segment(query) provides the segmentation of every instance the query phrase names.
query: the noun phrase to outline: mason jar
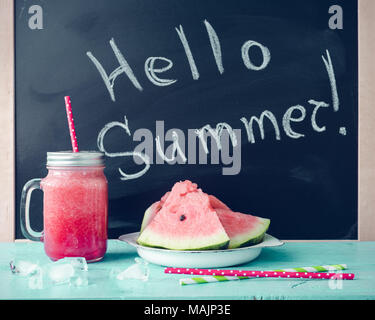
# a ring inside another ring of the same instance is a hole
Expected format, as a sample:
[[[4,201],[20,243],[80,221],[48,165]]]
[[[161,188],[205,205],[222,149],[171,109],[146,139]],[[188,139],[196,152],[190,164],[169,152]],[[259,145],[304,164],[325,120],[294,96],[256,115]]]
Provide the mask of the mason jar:
[[[21,216],[21,229],[25,237],[31,240],[43,242],[45,252],[49,258],[55,261],[65,257],[84,257],[89,263],[101,260],[105,254],[107,248],[108,194],[107,180],[104,174],[104,154],[96,151],[86,151],[74,152],[65,151],[61,152],[47,152],[47,163],[48,175],[42,179],[33,179],[26,183],[22,191],[20,212]],[[41,189],[43,193],[43,232],[36,232],[31,228],[29,207],[31,194],[34,189]]]

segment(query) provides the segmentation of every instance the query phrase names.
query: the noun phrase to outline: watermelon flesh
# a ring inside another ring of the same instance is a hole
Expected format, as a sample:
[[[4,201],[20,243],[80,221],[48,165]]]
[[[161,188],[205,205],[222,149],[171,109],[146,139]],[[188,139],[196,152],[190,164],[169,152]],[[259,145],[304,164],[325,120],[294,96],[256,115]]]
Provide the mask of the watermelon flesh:
[[[162,207],[166,199],[169,195],[170,192],[167,192],[161,199],[161,200],[154,203],[147,209],[144,215],[143,222],[142,220],[141,230],[140,232],[144,231],[143,230],[149,223],[160,210]]]
[[[196,187],[197,185],[187,181],[176,184],[162,203],[152,205],[143,222],[143,229],[137,241],[140,245],[158,247],[176,250],[201,250],[226,248],[230,240],[223,227],[215,211],[210,204],[209,196]]]
[[[171,191],[166,193],[160,201],[154,203],[146,210],[142,223],[140,235],[137,241],[141,244],[146,246],[159,247],[178,250],[199,250],[212,249],[235,248],[253,245],[261,242],[270,224],[270,220],[243,213],[233,211],[221,201],[214,196],[206,194],[193,183],[187,180],[175,184]]]

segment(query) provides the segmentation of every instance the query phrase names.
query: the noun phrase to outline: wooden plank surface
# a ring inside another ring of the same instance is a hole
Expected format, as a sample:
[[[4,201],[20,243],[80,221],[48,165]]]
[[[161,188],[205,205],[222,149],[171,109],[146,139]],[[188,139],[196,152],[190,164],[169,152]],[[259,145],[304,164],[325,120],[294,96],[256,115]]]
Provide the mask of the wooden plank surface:
[[[374,194],[375,186],[375,141],[374,137],[375,123],[375,110],[374,106],[375,98],[375,61],[373,57],[375,50],[375,1],[371,0],[360,0],[359,3],[359,164],[359,196],[358,200],[359,220],[359,240],[375,240],[375,198]]]
[[[9,266],[9,261],[14,258],[37,262],[42,265],[50,262],[44,252],[42,243],[23,242],[15,243],[0,243],[0,299],[145,299],[150,300],[197,299],[201,300],[208,299],[309,299],[317,300],[324,299],[375,299],[375,242],[335,242],[313,243],[309,242],[287,243],[280,247],[265,248],[257,259],[245,265],[241,265],[241,270],[267,270],[330,264],[347,264],[348,268],[345,272],[355,273],[355,280],[345,280],[340,283],[329,280],[285,279],[269,279],[261,278],[215,283],[180,286],[179,279],[190,277],[186,275],[179,275],[163,274],[164,267],[156,265],[149,264],[150,275],[149,280],[144,282],[139,280],[125,281],[117,280],[114,276],[134,263],[134,258],[138,256],[134,248],[127,244],[118,240],[110,240],[107,253],[102,261],[88,265],[88,286],[80,287],[69,287],[67,284],[38,290],[29,288],[28,279],[11,273]]]
[[[15,129],[14,118],[14,38],[13,15],[13,1],[9,0],[0,0],[0,19],[1,23],[0,34],[0,104],[1,108],[0,119],[0,175],[1,181],[0,204],[0,241],[11,241],[14,239],[15,227],[14,223],[15,219],[15,210],[14,206],[15,200],[15,188],[14,183],[15,179],[14,134]]]

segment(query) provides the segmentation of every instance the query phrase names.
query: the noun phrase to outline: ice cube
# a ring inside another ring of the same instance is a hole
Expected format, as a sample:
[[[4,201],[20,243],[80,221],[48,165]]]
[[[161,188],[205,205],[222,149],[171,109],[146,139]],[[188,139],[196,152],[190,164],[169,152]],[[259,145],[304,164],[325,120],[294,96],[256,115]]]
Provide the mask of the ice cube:
[[[121,272],[117,274],[116,278],[119,280],[132,279],[136,280],[147,281],[149,277],[149,273],[148,262],[144,261],[144,260],[139,258],[135,258],[136,263],[132,265],[126,269]]]
[[[67,284],[75,286],[83,286],[88,285],[88,281],[87,276],[88,267],[85,258],[81,257],[67,257],[46,265],[43,271],[45,271],[48,278],[54,285]]]
[[[16,259],[11,260],[9,264],[10,266],[11,272],[17,275],[27,277],[28,279],[28,286],[32,289],[41,289],[57,285],[61,285],[65,284],[75,286],[88,286],[88,278],[87,274],[88,268],[85,258],[81,257],[66,257],[55,262],[51,262],[43,265],[29,261]]]
[[[69,264],[63,264],[61,265],[51,265],[47,270],[47,274],[49,278],[53,283],[58,284],[62,284],[66,282],[69,282],[71,277],[73,276],[75,272],[73,266]]]
[[[71,276],[70,281],[70,285],[77,286],[87,286],[88,284],[88,266],[85,258],[83,257],[78,257],[74,258],[68,257],[70,258],[66,258],[59,260],[62,264],[62,262],[69,263],[74,269],[74,274]]]
[[[66,257],[64,258],[59,260],[54,263],[57,264],[65,264],[67,263],[73,266],[75,270],[88,271],[88,266],[85,258],[83,257]]]
[[[17,274],[23,276],[28,276],[33,274],[39,270],[39,268],[38,264],[23,260],[15,259],[14,259],[10,261],[10,268],[12,273]]]
[[[43,272],[41,268],[39,268],[36,272],[29,276],[28,281],[28,285],[30,289],[43,289],[44,287],[43,274]]]
[[[28,279],[28,285],[30,289],[40,289],[49,288],[57,285],[86,286],[88,285],[88,278],[87,274],[88,268],[85,258],[78,257],[70,258],[71,257],[61,259],[55,262],[51,262],[41,266],[35,265],[32,269],[30,265],[28,268],[25,267],[32,263],[24,263],[19,266],[11,262],[11,268],[12,272],[20,273],[20,271],[14,271],[22,269],[25,275],[26,270],[34,270],[27,273]]]

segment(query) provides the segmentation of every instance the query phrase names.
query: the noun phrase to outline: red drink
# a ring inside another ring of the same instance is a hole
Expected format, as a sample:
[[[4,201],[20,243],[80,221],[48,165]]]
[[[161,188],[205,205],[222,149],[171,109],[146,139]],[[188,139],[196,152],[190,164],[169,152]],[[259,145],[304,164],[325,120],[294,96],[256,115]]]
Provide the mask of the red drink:
[[[107,240],[107,184],[106,179],[103,173],[103,167],[77,167],[63,168],[50,168],[47,177],[42,180],[41,185],[44,192],[44,234],[45,252],[52,260],[56,260],[66,257],[85,257],[87,261],[96,261],[101,259],[106,252]]]
[[[23,233],[27,238],[36,241],[43,241],[46,254],[53,260],[58,260],[65,257],[84,257],[89,263],[102,259],[106,251],[107,243],[108,186],[104,173],[104,154],[97,152],[48,152],[47,160],[48,175],[43,179],[34,179],[29,181],[23,189],[21,201],[21,225]],[[30,195],[33,190],[38,188],[42,189],[44,194],[44,205],[43,210],[44,228],[43,232],[36,232],[30,227],[29,214],[29,205]]]

